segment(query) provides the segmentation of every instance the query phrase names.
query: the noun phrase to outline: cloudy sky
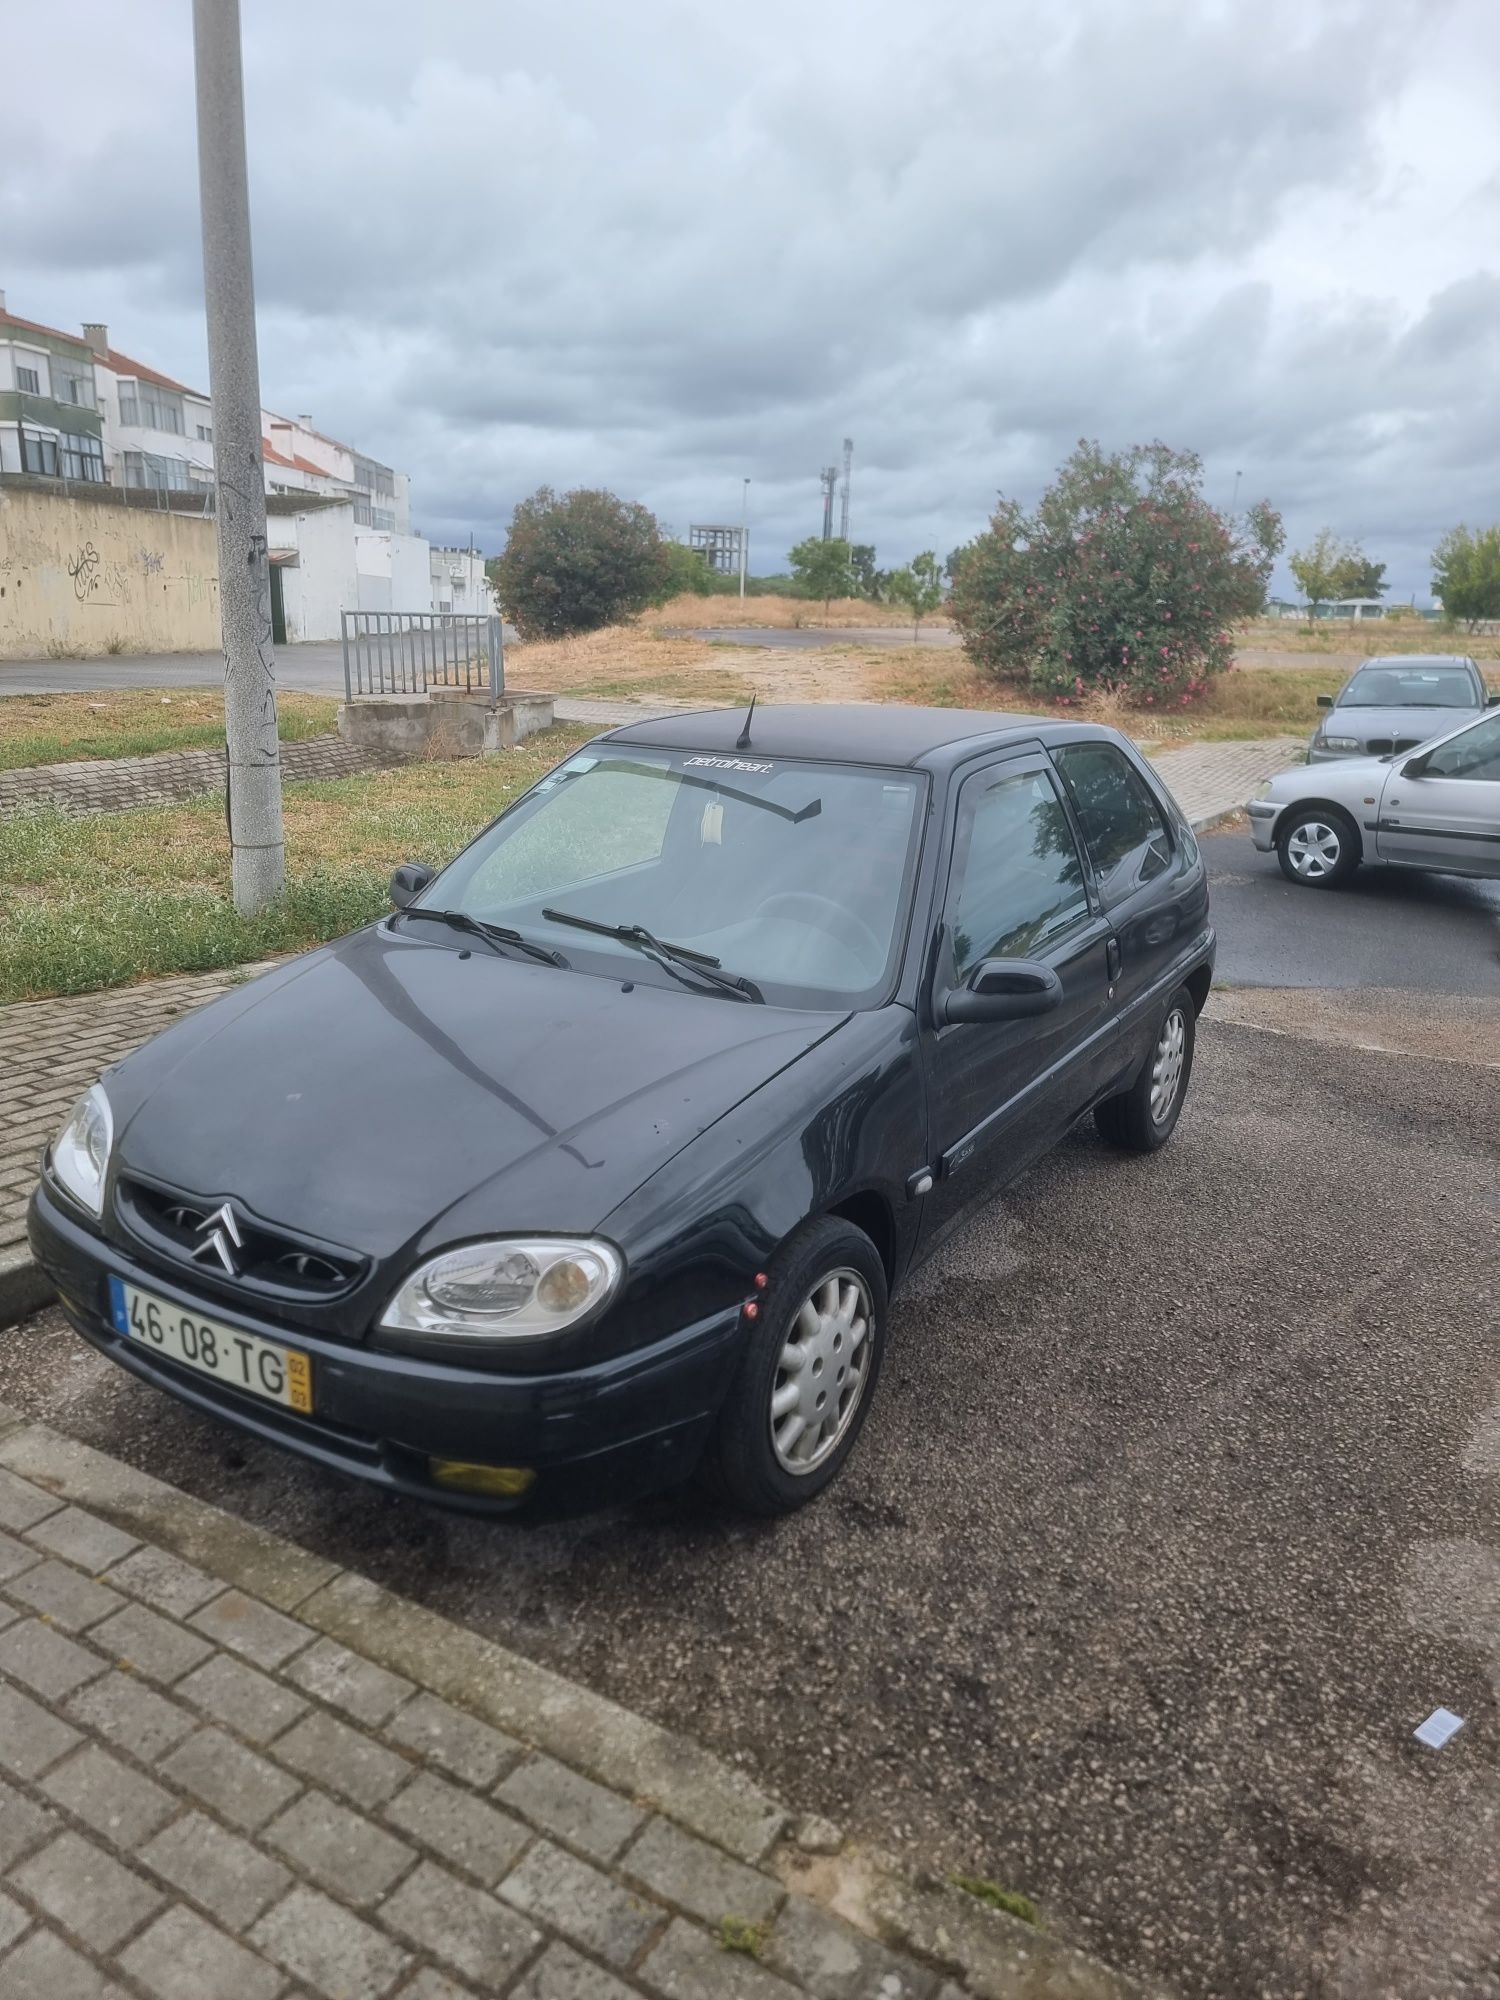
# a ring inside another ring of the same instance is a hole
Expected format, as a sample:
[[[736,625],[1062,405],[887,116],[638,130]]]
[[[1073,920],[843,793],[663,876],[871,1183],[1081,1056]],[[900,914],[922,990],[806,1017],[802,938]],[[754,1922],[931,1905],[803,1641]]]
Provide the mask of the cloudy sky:
[[[610,485],[674,526],[734,518],[749,474],[754,568],[779,569],[789,543],[821,525],[817,471],[855,438],[852,532],[891,563],[970,538],[1002,490],[1030,499],[1080,434],[1118,445],[1157,436],[1202,454],[1211,498],[1267,496],[1285,511],[1294,546],[1326,521],[1387,561],[1399,594],[1426,593],[1431,543],[1452,522],[1500,517],[1500,6],[1489,0],[743,0],[715,9],[698,0],[243,0],[263,399],[412,473],[415,523],[435,537],[499,546],[513,503],[540,483]],[[102,318],[123,350],[205,387],[189,0],[71,0],[64,25],[43,6],[7,18],[6,169],[0,180],[0,281],[12,312],[67,328]]]

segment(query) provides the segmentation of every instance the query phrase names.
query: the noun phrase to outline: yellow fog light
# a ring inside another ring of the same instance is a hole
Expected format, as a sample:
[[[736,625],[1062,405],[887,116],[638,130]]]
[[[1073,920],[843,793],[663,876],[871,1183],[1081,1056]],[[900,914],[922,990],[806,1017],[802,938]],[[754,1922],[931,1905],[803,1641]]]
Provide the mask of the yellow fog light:
[[[510,1466],[494,1466],[432,1458],[429,1462],[430,1475],[435,1482],[454,1489],[497,1497],[513,1498],[522,1496],[534,1485],[537,1475],[533,1469]]]

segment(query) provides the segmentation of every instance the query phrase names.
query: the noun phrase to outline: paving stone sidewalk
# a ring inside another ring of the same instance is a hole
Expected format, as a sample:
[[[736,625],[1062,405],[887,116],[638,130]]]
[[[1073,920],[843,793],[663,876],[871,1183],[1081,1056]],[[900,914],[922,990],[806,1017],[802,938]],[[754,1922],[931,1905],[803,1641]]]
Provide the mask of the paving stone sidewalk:
[[[181,800],[224,788],[225,755],[222,750],[206,749],[157,753],[136,758],[86,760],[0,772],[0,822],[28,809],[48,808],[79,816]],[[380,760],[330,734],[281,745],[282,774],[289,780],[334,779],[379,766]]]
[[[925,2000],[1117,2000],[1139,1990],[1073,1952],[947,1888],[921,1889],[840,1848],[837,1830],[819,1821],[801,1829],[743,1773],[580,1687],[294,1546],[0,1408],[0,2000],[454,2000],[499,1994],[529,2000]],[[859,1879],[865,1927],[843,1921],[816,1895],[842,1873]]]

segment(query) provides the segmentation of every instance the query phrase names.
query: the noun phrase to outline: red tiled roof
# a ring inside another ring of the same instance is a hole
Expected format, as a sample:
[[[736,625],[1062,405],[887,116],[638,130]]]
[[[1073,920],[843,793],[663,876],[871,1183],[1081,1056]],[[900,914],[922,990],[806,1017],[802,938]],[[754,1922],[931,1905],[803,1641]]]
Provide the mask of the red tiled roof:
[[[28,332],[37,333],[66,341],[77,346],[87,348],[89,343],[80,335],[73,334],[19,317],[6,310],[0,310],[0,326],[6,326]]]
[[[179,382],[125,355],[111,347],[99,358],[116,373],[155,384],[205,402],[209,400],[206,395]]]
[[[281,453],[263,439],[262,444],[262,453],[264,461],[292,469],[298,469],[296,460]]]

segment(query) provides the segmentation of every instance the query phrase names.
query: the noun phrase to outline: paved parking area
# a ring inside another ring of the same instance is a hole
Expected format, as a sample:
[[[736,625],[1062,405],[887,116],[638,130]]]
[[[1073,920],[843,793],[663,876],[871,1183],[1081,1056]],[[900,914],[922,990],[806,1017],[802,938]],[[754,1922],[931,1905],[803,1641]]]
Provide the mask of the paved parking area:
[[[525,1532],[369,1495],[239,1439],[114,1371],[47,1313],[0,1339],[0,1399],[483,1631],[722,1751],[799,1810],[821,1810],[927,1866],[979,1873],[1037,1895],[1054,1928],[1115,1962],[1200,1995],[1494,1995],[1500,1991],[1500,1640],[1500,1372],[1494,1348],[1500,1076],[1478,1067],[1338,1049],[1206,1023],[1190,1113],[1158,1161],[1121,1161],[1084,1133],[1029,1175],[920,1277],[894,1313],[888,1366],[862,1447],[836,1491],[792,1522],[748,1525],[677,1497],[611,1516]],[[1425,1751],[1410,1732],[1440,1703],[1466,1719],[1445,1751]]]

